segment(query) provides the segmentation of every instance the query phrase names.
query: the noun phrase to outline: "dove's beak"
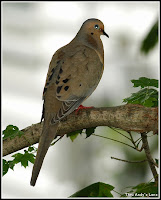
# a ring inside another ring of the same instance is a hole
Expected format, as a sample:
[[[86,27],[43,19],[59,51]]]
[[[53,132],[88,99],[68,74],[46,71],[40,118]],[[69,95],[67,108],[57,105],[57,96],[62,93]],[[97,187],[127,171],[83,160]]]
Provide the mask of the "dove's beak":
[[[103,30],[102,29],[103,35],[104,35],[108,37],[109,39],[109,35]]]

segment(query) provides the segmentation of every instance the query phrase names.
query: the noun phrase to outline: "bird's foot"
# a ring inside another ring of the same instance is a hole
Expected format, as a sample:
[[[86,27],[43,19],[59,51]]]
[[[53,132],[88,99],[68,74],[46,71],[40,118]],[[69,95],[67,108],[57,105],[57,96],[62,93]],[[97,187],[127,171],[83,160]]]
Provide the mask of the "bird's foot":
[[[93,108],[93,106],[89,107],[86,107],[82,105],[81,105],[75,110],[75,114],[78,114],[80,110]]]

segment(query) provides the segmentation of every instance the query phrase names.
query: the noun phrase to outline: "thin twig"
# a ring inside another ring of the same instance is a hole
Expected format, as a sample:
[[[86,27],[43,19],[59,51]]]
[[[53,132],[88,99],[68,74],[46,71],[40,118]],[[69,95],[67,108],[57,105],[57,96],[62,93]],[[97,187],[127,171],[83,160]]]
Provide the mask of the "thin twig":
[[[139,150],[138,146],[141,141],[142,141],[141,138],[141,137],[135,141],[134,140],[130,131],[128,132],[131,138],[131,142],[132,142],[137,151],[141,152],[143,149],[143,145]],[[140,140],[136,145],[136,143],[140,138]]]
[[[50,146],[56,145],[54,144],[59,141],[64,135],[62,136],[60,136],[57,140],[52,143],[51,144]]]
[[[127,132],[129,133],[131,140],[130,138],[131,141],[134,145],[136,147],[135,143],[130,131]]]
[[[137,147],[142,140],[141,137],[139,138],[134,142],[138,142],[137,141],[139,142],[135,145],[137,145]]]
[[[120,195],[121,197],[122,194],[113,189],[112,191]]]
[[[143,143],[140,149],[136,149],[140,152],[144,149],[143,147]]]
[[[148,161],[147,160],[147,159],[139,161],[130,161],[126,160],[113,157],[111,157],[111,159],[115,159],[121,161],[131,163],[140,163]]]
[[[96,136],[107,139],[120,143],[128,146],[134,149],[136,149],[136,148],[130,145],[120,141],[110,138],[104,136],[98,135],[93,133],[92,135]]]
[[[154,178],[156,183],[158,182],[158,176],[155,166],[154,162],[155,163],[151,155],[149,146],[147,138],[147,134],[144,132],[145,133],[141,133],[142,140],[143,144],[143,146],[147,159],[152,172]]]
[[[140,141],[136,144],[138,145],[142,140],[142,138],[140,136],[135,142],[134,140],[135,144],[139,139]],[[146,137],[151,137],[155,135],[153,134]]]
[[[117,130],[111,127],[108,128],[110,128],[118,133],[123,136],[130,140],[132,140],[130,138]]]
[[[141,140],[142,141],[142,138],[140,136],[135,142],[134,140],[135,144],[139,139],[140,141],[137,143],[139,144]]]

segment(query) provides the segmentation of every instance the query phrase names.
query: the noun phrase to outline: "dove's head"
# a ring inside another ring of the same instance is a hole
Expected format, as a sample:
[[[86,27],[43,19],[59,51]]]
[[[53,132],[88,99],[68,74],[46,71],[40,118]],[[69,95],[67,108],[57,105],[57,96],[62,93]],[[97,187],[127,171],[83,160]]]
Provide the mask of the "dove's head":
[[[104,30],[104,25],[100,20],[93,18],[86,20],[83,24],[80,30],[80,32],[90,35],[92,35],[94,37],[101,37],[99,36],[104,35],[108,37],[109,37],[107,33]]]
[[[73,42],[80,43],[93,49],[97,52],[99,56],[102,63],[103,63],[104,55],[103,45],[101,40],[100,37],[101,35],[105,35],[105,36],[109,37],[107,33],[104,30],[104,25],[100,20],[93,18],[86,20],[82,25],[79,31],[76,36],[72,41],[71,43]]]

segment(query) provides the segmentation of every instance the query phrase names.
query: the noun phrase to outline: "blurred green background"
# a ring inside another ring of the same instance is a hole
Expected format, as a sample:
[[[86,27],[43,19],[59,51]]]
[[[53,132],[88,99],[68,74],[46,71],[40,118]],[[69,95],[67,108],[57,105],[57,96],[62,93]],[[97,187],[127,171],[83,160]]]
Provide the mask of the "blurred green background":
[[[2,9],[2,78],[2,129],[5,129],[7,125],[12,124],[17,126],[22,129],[40,121],[42,109],[42,94],[48,68],[52,56],[56,50],[71,41],[78,31],[83,22],[89,18],[98,18],[104,23],[106,31],[111,38],[101,37],[104,45],[105,57],[105,70],[101,81],[95,92],[92,95],[84,104],[86,106],[93,106],[97,107],[106,106],[114,106],[123,105],[122,100],[138,90],[133,88],[130,79],[137,79],[141,76],[158,79],[159,77],[159,57],[158,44],[150,51],[146,54],[140,52],[142,42],[157,20],[159,11],[159,2],[155,1],[147,2],[100,2],[51,2],[27,3],[2,2]],[[16,166],[14,171],[10,170],[3,178],[2,187],[2,194],[4,198],[32,198],[67,197],[84,187],[95,182],[101,181],[115,186],[115,191],[120,191],[128,186],[134,186],[139,183],[148,181],[153,177],[147,163],[135,164],[130,164],[111,159],[111,156],[123,159],[132,160],[141,160],[145,158],[144,152],[139,153],[128,147],[112,141],[93,136],[85,139],[85,135],[81,135],[73,142],[68,138],[65,137],[50,149],[46,157],[39,177],[36,185],[34,188],[29,185],[31,175],[32,165],[25,169],[20,166]],[[95,133],[114,138],[118,140],[125,141],[119,134],[106,127],[98,127]],[[151,151],[154,158],[158,158],[157,149],[157,135],[149,138]],[[133,133],[135,138],[139,137],[137,133]],[[11,159],[11,154],[4,159]]]

